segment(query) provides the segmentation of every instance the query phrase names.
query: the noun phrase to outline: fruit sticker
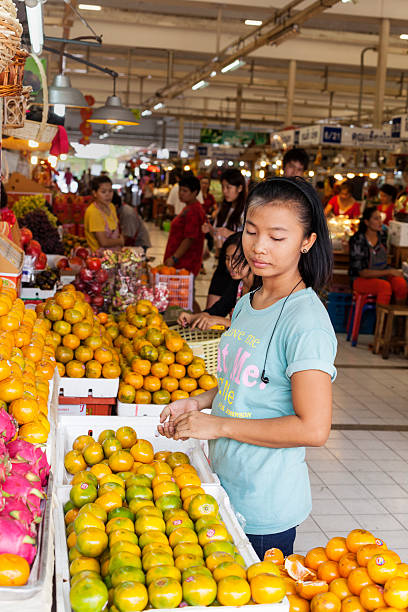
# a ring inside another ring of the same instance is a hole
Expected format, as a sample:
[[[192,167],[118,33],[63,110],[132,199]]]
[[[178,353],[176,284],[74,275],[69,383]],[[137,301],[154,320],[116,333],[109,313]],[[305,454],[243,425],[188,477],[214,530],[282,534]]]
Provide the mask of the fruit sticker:
[[[173,525],[177,526],[182,524],[182,520],[181,519],[177,519],[173,521]]]
[[[375,544],[378,546],[384,546],[384,541],[378,538],[375,540]]]
[[[207,530],[207,537],[210,538],[214,536],[215,535],[215,531],[214,529],[211,529]]]
[[[89,485],[86,483],[82,483],[80,486],[81,489],[85,490],[87,489]]]
[[[375,559],[375,561],[376,565],[381,566],[385,564],[385,559],[383,557],[379,556]]]

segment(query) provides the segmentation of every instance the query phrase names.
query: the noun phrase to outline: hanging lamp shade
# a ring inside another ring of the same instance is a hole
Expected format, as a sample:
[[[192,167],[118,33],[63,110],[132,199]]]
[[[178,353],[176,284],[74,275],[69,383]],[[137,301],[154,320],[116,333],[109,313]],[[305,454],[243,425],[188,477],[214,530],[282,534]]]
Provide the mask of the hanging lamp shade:
[[[112,95],[108,97],[104,106],[94,110],[88,122],[92,123],[101,124],[132,126],[139,125],[139,122],[137,122],[135,116],[130,109],[124,107],[119,96]]]
[[[49,103],[51,105],[63,105],[67,107],[80,108],[89,107],[82,93],[77,89],[72,87],[69,77],[63,74],[59,74],[54,77],[52,84],[48,89]],[[41,91],[34,102],[37,104],[43,104],[43,92]]]

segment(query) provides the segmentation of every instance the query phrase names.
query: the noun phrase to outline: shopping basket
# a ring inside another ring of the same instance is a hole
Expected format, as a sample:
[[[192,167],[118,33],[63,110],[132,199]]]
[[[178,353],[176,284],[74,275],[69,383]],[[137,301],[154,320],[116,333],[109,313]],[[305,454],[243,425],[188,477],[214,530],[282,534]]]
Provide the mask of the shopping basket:
[[[221,336],[223,332],[219,330],[213,330],[203,331],[198,329],[184,328],[178,325],[170,327],[171,329],[179,333],[181,337],[185,340],[192,350],[194,355],[201,357],[205,360],[207,370],[209,374],[216,375],[217,371],[218,347]]]

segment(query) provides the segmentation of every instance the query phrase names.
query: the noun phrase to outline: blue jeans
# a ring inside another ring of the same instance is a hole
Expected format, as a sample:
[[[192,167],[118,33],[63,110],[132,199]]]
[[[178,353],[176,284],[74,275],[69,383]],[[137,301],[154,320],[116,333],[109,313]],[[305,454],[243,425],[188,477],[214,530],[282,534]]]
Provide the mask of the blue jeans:
[[[293,553],[293,547],[296,534],[296,526],[283,532],[272,534],[258,535],[250,534],[246,534],[255,551],[260,559],[263,560],[266,551],[271,548],[279,548],[285,557]]]

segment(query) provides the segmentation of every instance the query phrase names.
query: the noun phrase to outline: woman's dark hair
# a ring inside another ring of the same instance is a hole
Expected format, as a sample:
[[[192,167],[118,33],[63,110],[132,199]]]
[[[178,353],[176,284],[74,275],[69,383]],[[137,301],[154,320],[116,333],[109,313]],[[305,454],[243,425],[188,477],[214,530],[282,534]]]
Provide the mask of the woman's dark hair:
[[[347,180],[340,184],[340,191],[343,189],[347,189],[350,194],[354,193],[353,192],[353,184],[351,180]]]
[[[224,179],[227,183],[236,187],[242,187],[241,191],[238,195],[233,211],[228,220],[226,227],[231,230],[235,231],[242,226],[242,221],[241,221],[245,205],[246,195],[246,182],[241,172],[237,169],[231,168],[222,173],[220,179],[221,183]],[[216,227],[222,227],[226,220],[232,203],[227,202],[224,200],[221,205],[220,210],[216,218]]]
[[[384,193],[391,197],[393,204],[396,201],[398,192],[396,188],[393,185],[385,183],[380,187],[379,191],[385,192]]]
[[[2,182],[0,182],[1,188],[1,195],[0,208],[2,209],[7,207],[8,203],[8,197],[4,186]]]
[[[108,176],[104,175],[100,175],[100,176],[93,178],[91,182],[91,190],[97,192],[99,188],[102,184],[108,183],[112,186],[112,182],[111,180]]]
[[[198,195],[201,189],[200,182],[193,174],[184,174],[180,180],[179,183],[179,187],[185,187],[189,189],[193,194],[194,191]]]
[[[316,241],[306,254],[301,253],[299,261],[299,271],[306,287],[310,287],[317,291],[323,288],[331,278],[333,263],[333,251],[323,207],[317,193],[310,183],[300,177],[275,177],[258,183],[250,193],[248,197],[245,209],[245,221],[250,208],[272,204],[293,206],[304,229],[304,236],[308,237],[315,232],[317,236]],[[245,257],[241,243],[240,259],[244,263]]]
[[[377,206],[369,206],[367,207],[366,207],[360,219],[359,227],[358,228],[357,233],[364,233],[368,230],[367,229],[366,221],[369,221],[374,213],[378,210]]]
[[[237,247],[237,253],[240,258],[240,254],[242,239],[242,230],[229,236],[224,242],[220,250],[217,268],[217,272],[224,274],[228,273],[225,262],[226,258],[226,252],[229,246],[234,245]]]

